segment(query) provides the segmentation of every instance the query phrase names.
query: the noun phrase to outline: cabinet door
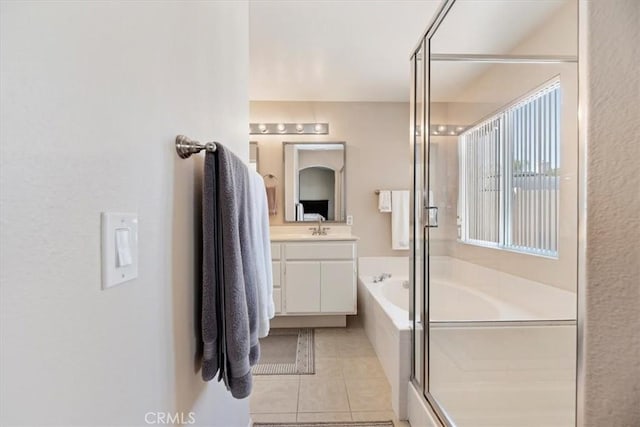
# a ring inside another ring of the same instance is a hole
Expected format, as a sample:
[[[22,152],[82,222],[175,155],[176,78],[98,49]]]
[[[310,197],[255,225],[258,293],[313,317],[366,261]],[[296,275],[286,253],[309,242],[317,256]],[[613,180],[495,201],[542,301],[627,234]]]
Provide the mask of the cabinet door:
[[[355,313],[355,261],[322,261],[321,266],[321,311],[324,313]]]
[[[273,295],[275,314],[281,314],[282,312],[282,300],[281,289],[277,288],[273,290]]]
[[[279,261],[272,261],[273,284],[274,289],[275,288],[280,288],[281,286],[281,262]]]
[[[303,262],[292,261],[285,263],[285,309],[288,314],[297,313],[308,313],[320,311],[320,262],[315,261]]]

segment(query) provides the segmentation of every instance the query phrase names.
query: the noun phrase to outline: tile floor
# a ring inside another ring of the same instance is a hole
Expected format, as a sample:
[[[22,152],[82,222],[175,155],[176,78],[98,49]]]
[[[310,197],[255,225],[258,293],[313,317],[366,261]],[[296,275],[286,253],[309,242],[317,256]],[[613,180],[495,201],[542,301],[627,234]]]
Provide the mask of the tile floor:
[[[396,420],[391,406],[390,387],[373,349],[362,328],[350,321],[350,326],[346,328],[316,328],[315,333],[315,375],[254,376],[254,388],[250,401],[251,417],[254,422],[338,421],[368,421],[392,419],[397,427],[409,427],[409,423]]]

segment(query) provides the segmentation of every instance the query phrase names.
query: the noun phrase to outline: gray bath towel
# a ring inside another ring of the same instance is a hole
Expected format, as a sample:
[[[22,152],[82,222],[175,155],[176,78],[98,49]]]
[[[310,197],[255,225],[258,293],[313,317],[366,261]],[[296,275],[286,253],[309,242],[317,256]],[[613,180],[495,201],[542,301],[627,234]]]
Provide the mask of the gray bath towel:
[[[203,262],[203,296],[209,300],[203,303],[203,337],[205,344],[203,359],[203,379],[208,380],[214,378],[216,367],[234,397],[243,398],[250,394],[252,385],[250,367],[256,363],[259,357],[257,284],[255,255],[251,250],[248,168],[239,158],[221,144],[217,144],[216,154],[208,153],[205,163],[205,180],[214,180],[202,189],[206,192],[215,187],[215,197],[208,194],[203,195],[203,247],[203,255],[210,258]],[[209,218],[207,211],[213,212],[214,219]],[[205,228],[213,225],[213,231]]]
[[[220,347],[224,339],[223,324],[224,315],[220,292],[223,281],[222,274],[222,267],[219,263],[222,251],[220,233],[218,221],[217,188],[217,171],[215,154],[206,152],[203,182],[203,220],[203,272],[202,295],[202,330],[203,348],[202,375],[205,382],[213,379],[219,370],[222,377],[224,364],[221,359],[224,354]]]

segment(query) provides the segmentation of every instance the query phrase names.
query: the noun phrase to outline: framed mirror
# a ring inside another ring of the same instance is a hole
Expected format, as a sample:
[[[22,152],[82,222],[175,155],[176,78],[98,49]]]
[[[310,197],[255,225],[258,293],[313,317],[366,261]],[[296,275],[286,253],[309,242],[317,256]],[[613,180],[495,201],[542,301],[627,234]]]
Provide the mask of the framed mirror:
[[[249,158],[249,167],[254,170],[258,172],[259,153],[259,149],[258,142],[256,141],[250,141]]]
[[[346,187],[345,183],[346,171],[346,142],[303,143],[299,142],[284,142],[283,146],[284,166],[284,192],[285,222],[325,221],[330,222],[344,222],[346,214]]]

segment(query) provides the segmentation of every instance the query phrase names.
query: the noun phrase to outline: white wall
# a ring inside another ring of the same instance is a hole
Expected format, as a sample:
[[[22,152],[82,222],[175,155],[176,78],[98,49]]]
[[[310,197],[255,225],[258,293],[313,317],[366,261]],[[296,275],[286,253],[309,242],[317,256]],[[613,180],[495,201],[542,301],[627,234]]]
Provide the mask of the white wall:
[[[250,105],[251,122],[329,122],[330,135],[252,135],[252,140],[259,142],[260,156],[259,170],[263,174],[272,173],[278,177],[278,215],[271,217],[271,225],[283,225],[284,185],[281,178],[284,174],[282,141],[298,142],[319,141],[346,142],[346,214],[354,217],[352,232],[359,237],[358,256],[408,256],[410,251],[392,251],[391,246],[391,229],[390,214],[378,213],[375,189],[410,189],[411,179],[409,168],[410,163],[409,142],[409,103],[368,102],[286,102],[252,101]]]
[[[584,392],[580,397],[581,426],[590,427],[623,427],[640,425],[640,145],[640,73],[640,3],[636,0],[617,0],[613,1],[581,1],[581,59],[581,92],[584,96],[582,113],[586,123],[584,136],[587,163],[586,238],[586,288],[579,291],[581,311],[584,319],[582,331],[584,349],[580,357],[584,366]]]
[[[194,411],[199,425],[245,426],[249,423],[248,402],[233,400],[220,383],[203,384],[195,362],[194,310],[198,269],[201,159],[178,160],[172,144],[176,134],[183,133],[195,138],[221,140],[242,157],[248,158],[248,4],[244,2],[1,2],[1,10],[1,258],[1,356],[0,425],[144,425],[147,411]],[[139,278],[107,291],[100,291],[100,211],[138,212],[139,217],[140,259]]]
[[[335,171],[340,171],[344,166],[344,159],[345,155],[341,145],[339,149],[325,150],[298,150],[299,162],[298,169],[302,169],[315,166],[319,166],[331,169]]]

